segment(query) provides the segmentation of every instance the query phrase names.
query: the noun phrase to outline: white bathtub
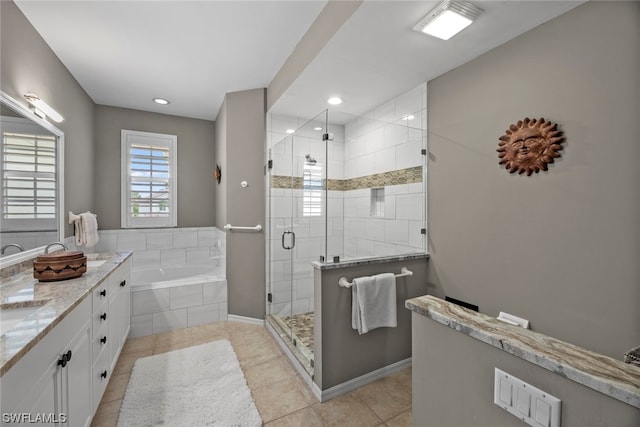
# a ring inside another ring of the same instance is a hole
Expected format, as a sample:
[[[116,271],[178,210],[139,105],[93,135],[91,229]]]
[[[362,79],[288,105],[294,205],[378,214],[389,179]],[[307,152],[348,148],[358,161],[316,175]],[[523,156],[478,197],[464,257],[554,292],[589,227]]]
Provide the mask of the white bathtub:
[[[137,291],[189,285],[213,282],[224,281],[225,277],[221,273],[219,267],[203,264],[187,264],[174,266],[132,270],[131,276],[132,291]]]

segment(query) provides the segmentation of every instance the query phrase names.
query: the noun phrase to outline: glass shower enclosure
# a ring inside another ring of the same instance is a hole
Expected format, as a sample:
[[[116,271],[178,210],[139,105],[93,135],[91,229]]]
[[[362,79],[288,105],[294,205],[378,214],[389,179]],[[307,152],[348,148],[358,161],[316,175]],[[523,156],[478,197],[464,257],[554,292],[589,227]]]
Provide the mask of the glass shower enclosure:
[[[313,375],[314,283],[313,262],[330,263],[421,253],[426,253],[426,160],[426,85],[422,85],[363,116],[355,116],[333,111],[324,111],[308,121],[290,117],[270,115],[268,119],[269,137],[267,182],[267,263],[266,267],[267,285],[266,320],[309,374]]]
[[[308,372],[313,373],[313,276],[312,261],[323,261],[326,253],[326,237],[327,203],[325,183],[327,176],[327,112],[324,111],[298,128],[289,130],[290,134],[269,149],[268,174],[269,192],[268,213],[268,246],[269,259],[267,267],[268,283],[268,297],[267,320]]]

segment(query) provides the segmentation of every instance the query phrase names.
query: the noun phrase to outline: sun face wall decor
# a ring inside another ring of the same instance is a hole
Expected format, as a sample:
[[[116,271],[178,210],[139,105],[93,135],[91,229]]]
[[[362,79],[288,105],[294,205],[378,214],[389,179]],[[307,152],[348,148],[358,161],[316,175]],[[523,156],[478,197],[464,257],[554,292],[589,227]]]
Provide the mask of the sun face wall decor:
[[[497,150],[500,159],[499,164],[503,166],[511,173],[525,173],[529,176],[542,170],[547,171],[547,165],[554,162],[554,159],[560,157],[558,151],[563,148],[561,144],[564,140],[562,132],[557,129],[557,124],[547,121],[543,118],[533,120],[527,118],[509,126],[505,135],[500,136]]]

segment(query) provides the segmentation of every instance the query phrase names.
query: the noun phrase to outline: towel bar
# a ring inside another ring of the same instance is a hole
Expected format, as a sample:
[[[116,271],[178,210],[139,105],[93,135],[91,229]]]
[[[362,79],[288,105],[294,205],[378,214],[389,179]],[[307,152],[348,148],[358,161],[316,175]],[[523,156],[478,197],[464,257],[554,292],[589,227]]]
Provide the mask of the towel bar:
[[[259,224],[253,227],[238,226],[234,226],[230,224],[227,224],[223,227],[225,231],[232,231],[236,230],[247,231],[254,231],[258,232],[262,230],[262,225]]]
[[[338,283],[340,287],[349,288],[353,286],[355,282],[348,282],[346,278],[345,277],[341,277]],[[401,273],[395,275],[396,278],[400,277],[411,276],[413,275],[413,272],[409,270],[405,267],[403,267],[402,266]]]

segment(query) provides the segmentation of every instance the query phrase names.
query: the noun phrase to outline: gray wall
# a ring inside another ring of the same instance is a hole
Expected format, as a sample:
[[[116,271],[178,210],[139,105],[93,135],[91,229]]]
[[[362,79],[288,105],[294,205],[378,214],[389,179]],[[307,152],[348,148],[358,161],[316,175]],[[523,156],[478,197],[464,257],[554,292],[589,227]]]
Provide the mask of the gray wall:
[[[640,199],[638,189],[640,181],[638,127],[640,109],[640,2],[589,2],[428,83],[429,179],[430,294],[448,295],[480,305],[480,312],[495,316],[502,310],[531,320],[532,329],[621,360],[624,352],[640,344]],[[532,176],[512,175],[498,165],[497,142],[509,125],[525,117],[543,117],[559,124],[566,137],[561,159],[544,172]],[[450,370],[451,381],[464,381],[465,374]]]
[[[219,128],[217,135],[218,153],[222,155],[220,161],[222,172],[223,190],[216,199],[216,204],[227,210],[218,217],[215,225],[220,229],[227,223],[237,226],[254,226],[261,223],[264,228],[265,212],[265,171],[264,149],[266,130],[266,89],[255,89],[226,94],[224,103],[216,121]],[[228,314],[261,319],[265,318],[265,251],[264,232],[247,232],[235,231],[227,233],[226,244],[227,250]],[[239,184],[247,180],[248,186],[244,188]]]
[[[0,86],[3,91],[19,101],[24,101],[23,95],[33,91],[66,118],[62,123],[53,124],[65,133],[65,213],[70,210],[76,212],[95,210],[94,203],[93,183],[94,149],[93,145],[94,133],[94,103],[21,12],[13,1],[0,1]],[[73,235],[72,226],[66,225],[65,236]]]
[[[314,380],[321,390],[326,390],[334,386],[411,357],[411,312],[404,307],[404,301],[427,293],[426,281],[427,257],[422,258],[365,265],[320,271],[314,270],[314,309],[315,317],[314,340]],[[394,328],[379,328],[360,335],[351,326],[352,290],[339,287],[338,282],[341,277],[346,277],[350,281],[357,277],[389,272],[399,273],[402,267],[406,267],[415,274],[409,277],[398,278],[396,283],[398,327]]]
[[[215,182],[213,173],[215,169],[214,152],[215,122],[106,106],[96,106],[95,114],[96,148],[95,179],[95,205],[94,212],[98,214],[100,229],[121,229],[121,202],[121,129],[177,135],[178,139],[177,166],[178,192],[178,227],[198,227],[213,226],[215,222],[214,200]]]
[[[519,419],[493,404],[494,368],[498,368],[562,400],[561,427],[637,427],[640,423],[640,410],[596,391],[561,377],[553,373],[431,320],[419,314],[413,313],[413,333],[414,339],[412,381],[413,419],[416,426],[442,426],[521,427],[527,425]]]

